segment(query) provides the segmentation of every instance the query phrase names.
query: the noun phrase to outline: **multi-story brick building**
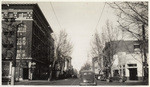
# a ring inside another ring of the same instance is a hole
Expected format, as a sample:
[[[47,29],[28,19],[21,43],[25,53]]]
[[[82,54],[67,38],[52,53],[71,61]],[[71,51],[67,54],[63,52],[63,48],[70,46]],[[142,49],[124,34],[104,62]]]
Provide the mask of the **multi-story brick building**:
[[[2,37],[4,41],[3,42],[6,40],[4,34],[9,31],[8,23],[3,19],[10,18],[15,18],[15,22],[12,22],[12,24],[9,29],[13,29],[13,25],[14,26],[16,26],[14,28],[17,28],[17,46],[16,65],[15,78],[16,80],[35,79],[47,79],[49,76],[50,69],[49,69],[52,64],[54,56],[54,41],[51,35],[53,32],[53,31],[47,21],[41,10],[38,5],[39,4],[2,4],[2,17],[3,37]],[[9,53],[3,45],[3,59],[2,57],[3,67],[2,65],[3,71],[2,70],[3,76],[6,76],[4,72],[7,72],[7,75],[11,75],[11,65],[12,61],[11,60],[11,56],[9,57],[8,55],[14,55],[14,53]],[[7,61],[7,64],[3,62]],[[7,68],[7,69],[4,68],[8,67]]]
[[[104,54],[103,62],[105,68],[106,66],[105,70],[108,66],[108,63],[106,62],[106,58],[109,59],[108,56],[111,56],[110,53],[111,53],[110,50],[114,50],[114,54],[110,58],[112,58],[114,59],[110,62],[113,62],[111,68],[111,72],[112,76],[118,75],[119,74],[121,76],[126,76],[127,78],[127,80],[142,80],[143,75],[144,75],[143,64],[144,60],[143,53],[141,51],[142,41],[137,41],[129,40],[125,41],[121,40],[122,41],[112,41],[111,44],[113,44],[113,49],[110,49],[110,42],[106,43],[105,47],[103,51],[105,55]],[[146,50],[147,55],[148,53],[148,45],[146,45],[147,49]],[[105,71],[107,71],[106,69]],[[148,61],[147,62],[148,64]]]

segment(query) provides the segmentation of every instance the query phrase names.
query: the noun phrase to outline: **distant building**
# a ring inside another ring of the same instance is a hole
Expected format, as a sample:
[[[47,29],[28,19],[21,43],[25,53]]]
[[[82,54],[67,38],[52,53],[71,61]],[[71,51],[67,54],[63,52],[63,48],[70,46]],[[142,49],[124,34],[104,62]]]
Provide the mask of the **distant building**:
[[[142,41],[137,41],[129,40],[125,41],[121,40],[122,41],[114,41],[106,43],[105,47],[103,51],[105,55],[104,56],[103,61],[105,62],[103,62],[105,67],[107,67],[104,69],[107,69],[108,66],[107,65],[106,59],[108,58],[108,55],[110,55],[110,51],[108,51],[113,49],[110,49],[110,43],[113,44],[115,54],[114,52],[114,55],[112,57],[114,61],[112,62],[114,62],[111,68],[112,77],[113,76],[120,74],[118,75],[122,76],[126,76],[127,78],[127,80],[142,80],[143,74],[144,76],[143,67],[143,54],[141,52]],[[147,47],[146,51],[148,55],[148,45],[146,45]],[[103,71],[107,72],[107,70],[105,70]]]
[[[15,28],[18,28],[17,35],[17,49],[16,68],[15,79],[20,81],[21,80],[43,79],[47,79],[49,76],[49,74],[47,73],[51,72],[49,68],[52,66],[54,53],[54,41],[51,35],[53,32],[53,31],[48,23],[41,10],[37,4],[2,4],[2,18],[3,35],[3,40],[7,40],[5,39],[6,38],[4,34],[10,31],[6,31],[7,29],[11,29],[12,27],[9,28],[7,22],[5,22],[4,18],[15,18],[15,22],[12,23],[12,26],[18,26]],[[3,59],[2,57],[3,66],[2,64],[3,72],[2,70],[3,76],[6,76],[5,72],[7,72],[9,76],[10,74],[11,76],[11,66],[12,62],[8,55],[11,55],[11,53],[6,54],[6,51],[3,51]],[[7,49],[3,46],[2,50],[6,50]]]

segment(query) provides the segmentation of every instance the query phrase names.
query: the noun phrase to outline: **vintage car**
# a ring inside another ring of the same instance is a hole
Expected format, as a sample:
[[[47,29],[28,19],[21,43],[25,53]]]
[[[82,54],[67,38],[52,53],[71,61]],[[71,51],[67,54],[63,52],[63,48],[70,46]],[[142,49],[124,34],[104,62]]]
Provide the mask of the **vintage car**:
[[[95,78],[95,73],[91,71],[85,70],[83,71],[81,71],[80,75],[81,73],[80,78],[80,84],[81,86],[86,85],[93,85],[91,86],[97,85],[97,82]]]
[[[98,74],[100,75],[95,75],[96,79],[102,81],[106,81],[106,76],[102,74]]]

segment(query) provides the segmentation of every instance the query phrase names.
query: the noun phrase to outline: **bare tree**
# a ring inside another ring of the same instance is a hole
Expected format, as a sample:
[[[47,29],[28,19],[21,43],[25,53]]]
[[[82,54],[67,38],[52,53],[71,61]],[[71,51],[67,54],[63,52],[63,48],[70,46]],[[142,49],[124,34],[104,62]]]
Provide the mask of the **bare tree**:
[[[96,31],[94,35],[94,38],[92,42],[91,43],[91,51],[90,55],[92,58],[97,57],[98,57],[98,60],[97,60],[99,63],[98,62],[99,65],[102,72],[103,66],[102,68],[102,63],[100,63],[101,62],[102,56],[101,58],[103,47],[104,49],[104,42],[106,42],[102,39],[103,37],[102,36],[104,35],[99,36],[101,35]]]
[[[73,45],[69,39],[68,40],[68,35],[65,30],[61,30],[57,38],[55,35],[55,52],[57,56],[55,57],[59,58],[61,55],[66,56],[70,56],[72,52],[73,46]]]
[[[104,32],[103,34],[105,35],[103,36],[105,41],[105,46],[103,50],[104,59],[103,57],[104,62],[104,66],[107,68],[108,72],[108,76],[111,77],[112,76],[111,69],[113,64],[115,60],[113,56],[117,53],[118,45],[116,44],[119,44],[114,42],[120,40],[118,39],[119,33],[119,32],[118,28],[114,28],[112,23],[108,20],[107,19],[105,27],[103,28]]]
[[[55,54],[53,55],[55,55],[53,63],[53,66],[52,66],[54,69],[57,60],[57,63],[59,60],[60,64],[64,63],[64,59],[65,60],[64,58],[67,58],[70,57],[71,53],[72,53],[73,45],[69,39],[68,40],[68,35],[65,30],[61,30],[57,36],[55,34],[54,37],[54,41],[55,39],[54,46],[54,50]]]
[[[116,42],[114,45],[114,41],[118,40],[119,29],[118,31],[118,29],[113,27],[112,23],[108,20],[107,19],[106,24],[103,28],[102,34],[101,35],[96,32],[94,37],[94,41],[93,39],[91,46],[92,47],[91,52],[92,56],[93,54],[92,58],[94,57],[98,57],[99,63],[100,61],[99,66],[100,64],[101,69],[105,69],[107,68],[109,72],[108,71],[108,76],[111,76],[111,68],[113,64],[115,59],[114,60],[113,56],[116,52],[117,48]],[[103,61],[101,61],[102,56],[101,58],[102,55],[103,57]],[[101,64],[101,62],[103,66],[104,65],[102,68]]]
[[[92,58],[98,56],[102,53],[102,50],[104,46],[104,44],[101,38],[100,37],[100,36],[97,31],[96,31],[94,35],[94,38],[91,44],[92,49],[91,47],[91,52],[92,56],[91,54]]]
[[[117,13],[118,19],[119,27],[124,31],[130,32],[135,38],[140,39],[141,39],[143,35],[142,32],[142,25],[146,26],[145,27],[145,31],[148,31],[148,2],[115,2],[113,3],[108,3],[110,6],[116,10],[116,15]],[[148,34],[147,33],[145,34],[146,38],[148,38]]]

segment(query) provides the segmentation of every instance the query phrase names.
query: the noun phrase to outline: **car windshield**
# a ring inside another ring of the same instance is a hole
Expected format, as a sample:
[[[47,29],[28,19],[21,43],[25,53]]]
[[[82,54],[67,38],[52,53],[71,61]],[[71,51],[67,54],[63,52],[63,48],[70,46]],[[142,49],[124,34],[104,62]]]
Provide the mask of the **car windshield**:
[[[82,75],[82,78],[94,78],[94,73],[90,72],[84,72],[80,75]]]
[[[81,76],[82,74],[81,78],[83,81],[90,82],[94,82],[94,73],[92,72],[82,72]]]

